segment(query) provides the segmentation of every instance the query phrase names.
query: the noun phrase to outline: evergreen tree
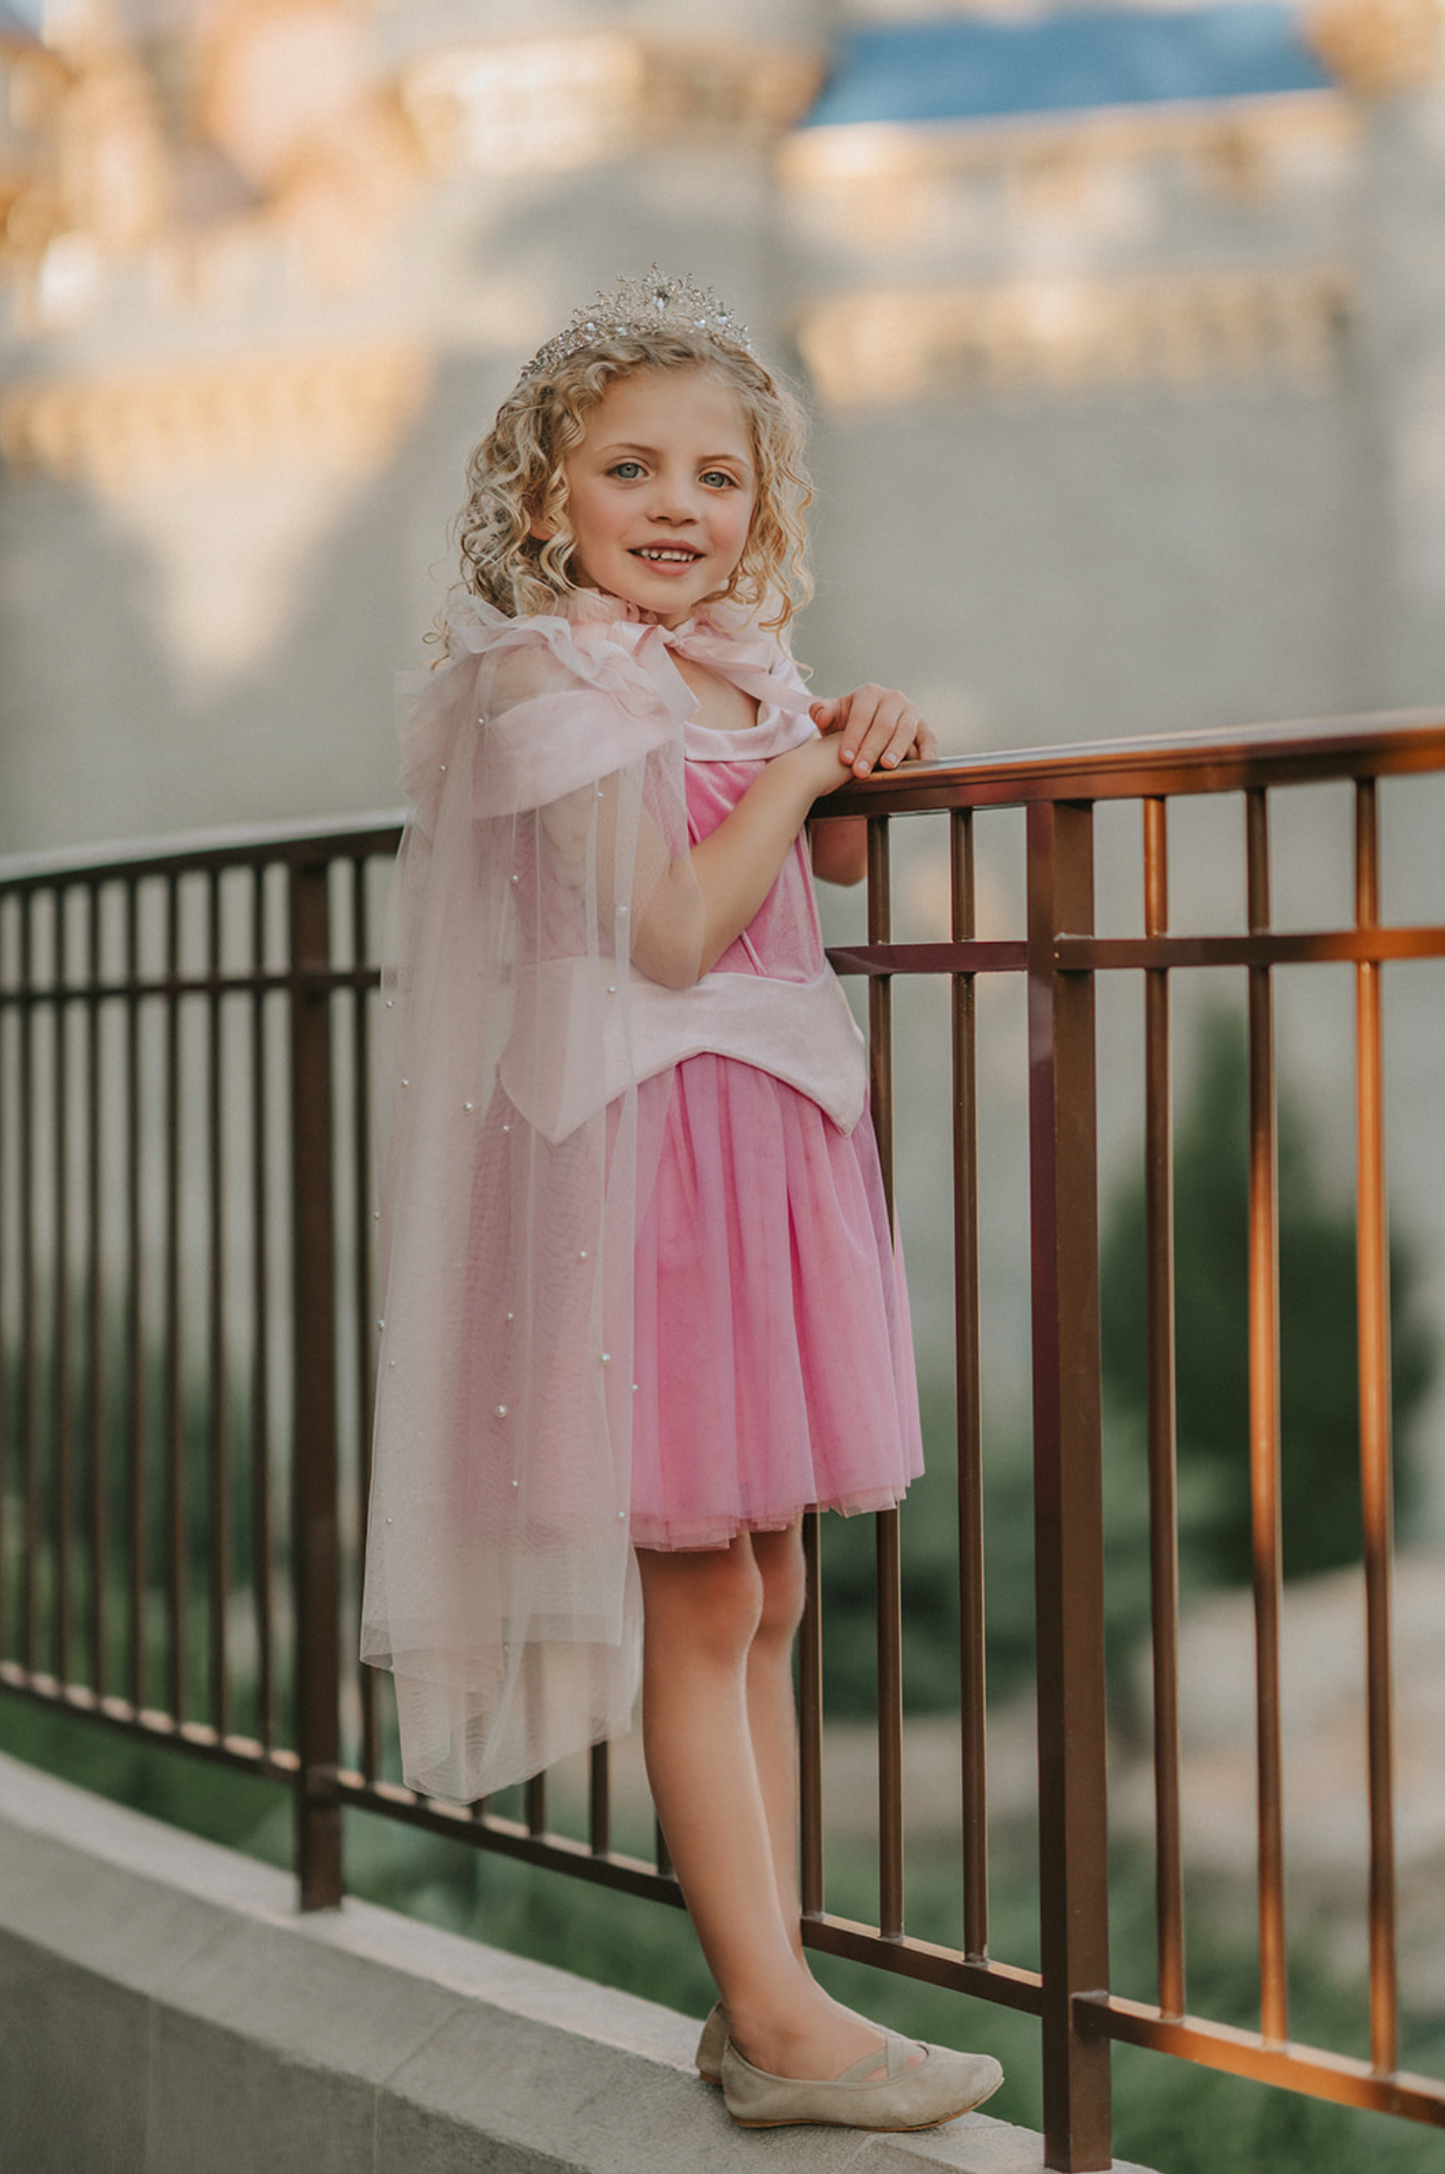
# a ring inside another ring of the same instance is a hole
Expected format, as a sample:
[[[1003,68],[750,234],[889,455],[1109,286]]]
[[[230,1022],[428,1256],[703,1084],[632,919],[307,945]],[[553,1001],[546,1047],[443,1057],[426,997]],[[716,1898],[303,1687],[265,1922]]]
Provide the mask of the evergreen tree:
[[[1251,1574],[1247,1305],[1248,1081],[1246,1033],[1235,1015],[1217,1013],[1206,1022],[1193,1088],[1177,1122],[1174,1160],[1178,1451],[1182,1501],[1188,1505],[1191,1550],[1208,1578],[1223,1583],[1247,1583]],[[1278,1110],[1281,1461],[1284,1573],[1296,1577],[1359,1559],[1361,1550],[1354,1212],[1324,1183],[1301,1113],[1283,1090]],[[1125,1441],[1141,1442],[1146,1408],[1144,1186],[1141,1173],[1116,1191],[1101,1237],[1101,1338],[1106,1401]],[[1390,1245],[1394,1442],[1397,1522],[1405,1529],[1414,1498],[1411,1429],[1435,1373],[1435,1339],[1419,1311],[1417,1270],[1409,1246],[1395,1238]]]

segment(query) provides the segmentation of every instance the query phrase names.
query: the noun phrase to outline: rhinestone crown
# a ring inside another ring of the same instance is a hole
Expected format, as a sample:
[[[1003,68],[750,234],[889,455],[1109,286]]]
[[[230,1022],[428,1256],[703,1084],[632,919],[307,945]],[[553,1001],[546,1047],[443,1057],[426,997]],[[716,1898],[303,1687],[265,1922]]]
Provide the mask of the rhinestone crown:
[[[654,262],[647,277],[623,280],[608,294],[599,292],[594,302],[575,311],[567,326],[538,351],[520,374],[523,382],[550,370],[565,359],[610,338],[659,329],[700,335],[754,353],[748,329],[711,291],[698,287],[690,277],[667,277]]]

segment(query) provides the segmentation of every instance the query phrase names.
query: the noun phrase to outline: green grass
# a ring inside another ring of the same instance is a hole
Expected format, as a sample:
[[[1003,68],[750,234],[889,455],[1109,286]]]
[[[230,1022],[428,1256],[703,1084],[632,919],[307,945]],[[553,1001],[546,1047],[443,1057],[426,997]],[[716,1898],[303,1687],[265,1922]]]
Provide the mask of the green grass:
[[[289,1824],[290,1791],[286,1785],[159,1744],[150,1744],[74,1714],[46,1708],[16,1695],[0,1695],[0,1750],[37,1768],[206,1839],[254,1853],[257,1834],[275,1833],[271,1825],[277,1814]]]

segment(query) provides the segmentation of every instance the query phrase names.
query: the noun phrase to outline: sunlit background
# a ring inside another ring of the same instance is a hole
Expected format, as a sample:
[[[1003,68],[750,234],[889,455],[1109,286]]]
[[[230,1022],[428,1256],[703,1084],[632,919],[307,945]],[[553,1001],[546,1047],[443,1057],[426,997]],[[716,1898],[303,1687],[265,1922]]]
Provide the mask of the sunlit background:
[[[466,455],[529,353],[598,288],[656,262],[715,286],[804,389],[813,414],[815,597],[795,642],[824,693],[870,678],[904,684],[931,713],[949,754],[1445,702],[1445,56],[1439,0],[1221,0],[1211,5],[978,6],[899,0],[0,0],[0,854],[393,806],[392,675],[414,665],[454,563],[447,537]],[[1425,1366],[1400,1655],[1419,1818],[1407,1835],[1411,1996],[1441,2014],[1438,1544],[1445,1533],[1445,1402]],[[996,1437],[1024,1440],[1028,1373],[1022,1008],[998,978],[980,987],[988,1397]],[[1420,1317],[1445,1320],[1439,1029],[1445,977],[1428,964],[1387,985],[1393,1194]],[[948,1372],[950,1242],[929,1157],[947,1135],[947,1016],[899,995],[911,1087],[933,1115],[897,1152],[926,1392]],[[1328,1201],[1350,1212],[1350,983],[1343,969],[1279,998],[1281,1072]],[[1194,1619],[1193,1849],[1205,1870],[1249,1854],[1249,1749],[1223,1757],[1208,1706],[1232,1682],[1248,1705],[1247,1617],[1225,1592]],[[1337,1787],[1357,1692],[1326,1665],[1354,1585],[1316,1586],[1288,1619],[1311,1879],[1326,1896],[1342,1841],[1319,1817]],[[1307,802],[1277,836],[1277,919],[1349,921],[1347,803]],[[1185,810],[1172,850],[1175,926],[1239,925],[1243,830]],[[1128,1207],[1122,1149],[1139,1131],[1138,1004],[1101,999],[1105,1237]],[[1391,914],[1439,921],[1440,800],[1406,787],[1383,793]],[[947,851],[924,836],[897,845],[900,934],[946,933]],[[1102,820],[1102,919],[1137,926],[1139,839]],[[1016,876],[982,843],[982,933],[1020,927]],[[1218,1036],[1186,995],[1179,1006],[1181,1097]],[[1142,1784],[1124,1772],[1118,1817],[1147,1826]]]
[[[25,0],[0,9],[0,202],[3,206],[0,850],[388,804],[394,795],[389,685],[433,615],[463,458],[527,353],[597,287],[654,259],[713,283],[812,394],[819,596],[798,643],[827,686],[864,676],[901,680],[927,700],[952,750],[1434,701],[1445,681],[1445,126],[1434,0],[1356,0],[1074,11],[835,0],[530,0]]]

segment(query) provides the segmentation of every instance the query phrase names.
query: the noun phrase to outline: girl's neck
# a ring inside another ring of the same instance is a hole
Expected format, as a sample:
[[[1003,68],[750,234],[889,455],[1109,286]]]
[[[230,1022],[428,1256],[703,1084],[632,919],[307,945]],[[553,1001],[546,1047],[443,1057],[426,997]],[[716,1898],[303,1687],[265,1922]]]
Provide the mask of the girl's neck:
[[[708,729],[739,732],[754,728],[758,719],[758,701],[704,666],[685,656],[673,653],[672,662],[699,702],[695,722]]]

